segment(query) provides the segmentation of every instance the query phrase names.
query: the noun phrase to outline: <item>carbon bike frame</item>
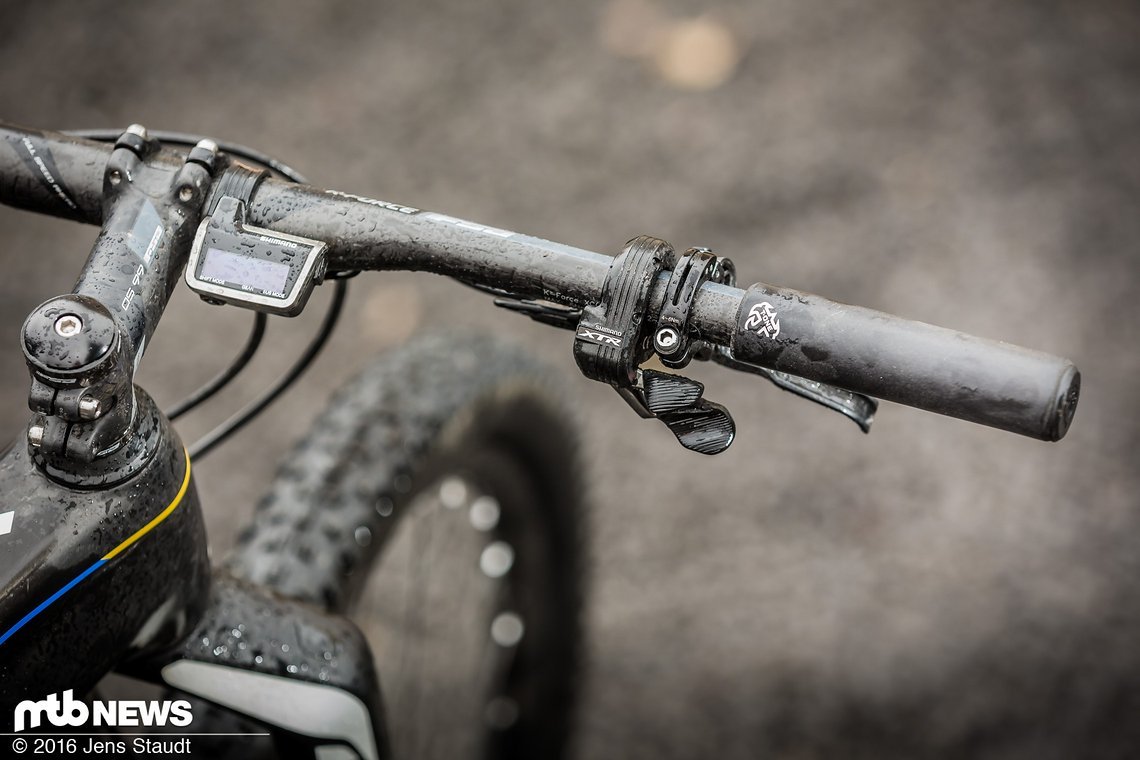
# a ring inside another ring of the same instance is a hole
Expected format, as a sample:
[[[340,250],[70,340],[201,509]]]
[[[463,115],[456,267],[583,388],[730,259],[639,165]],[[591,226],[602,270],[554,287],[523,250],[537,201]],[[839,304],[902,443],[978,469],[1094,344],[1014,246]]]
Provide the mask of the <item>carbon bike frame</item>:
[[[195,694],[257,719],[295,742],[350,744],[365,757],[388,756],[380,690],[367,644],[351,622],[210,571],[190,459],[167,419],[133,382],[133,370],[186,263],[192,232],[227,160],[161,149],[150,141],[125,134],[115,146],[0,124],[0,202],[103,227],[73,294],[44,302],[25,323],[24,350],[32,375],[30,444],[13,446],[0,459],[0,491],[17,524],[0,559],[0,721],[9,721],[16,701],[69,688],[84,694],[112,669]],[[254,226],[327,242],[330,271],[404,269],[439,273],[491,290],[542,321],[576,329],[575,352],[583,372],[617,387],[643,416],[658,416],[676,433],[724,409],[670,392],[663,405],[637,367],[651,350],[651,327],[679,302],[671,249],[663,241],[632,243],[618,259],[402,205],[265,178],[248,202],[247,219]],[[705,358],[765,375],[814,400],[850,410],[853,396],[864,393],[1046,440],[1062,438],[1078,403],[1079,372],[1063,359],[760,283],[744,291],[722,282],[696,280],[686,296],[679,333],[712,349]],[[80,314],[84,325],[106,328],[78,353],[59,339],[60,314]],[[98,388],[115,401],[94,416],[81,406],[84,388]]]

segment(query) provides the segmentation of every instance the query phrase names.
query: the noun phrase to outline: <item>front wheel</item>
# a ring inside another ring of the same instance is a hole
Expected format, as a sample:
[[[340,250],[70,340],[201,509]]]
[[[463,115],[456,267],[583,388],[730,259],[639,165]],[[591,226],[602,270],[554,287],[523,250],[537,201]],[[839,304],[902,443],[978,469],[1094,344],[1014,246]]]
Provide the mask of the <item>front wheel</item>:
[[[426,337],[380,358],[340,391],[287,460],[228,563],[234,573],[282,593],[351,615],[368,636],[376,657],[395,757],[560,758],[568,736],[581,648],[583,500],[574,431],[557,396],[557,380],[519,352],[483,337]]]

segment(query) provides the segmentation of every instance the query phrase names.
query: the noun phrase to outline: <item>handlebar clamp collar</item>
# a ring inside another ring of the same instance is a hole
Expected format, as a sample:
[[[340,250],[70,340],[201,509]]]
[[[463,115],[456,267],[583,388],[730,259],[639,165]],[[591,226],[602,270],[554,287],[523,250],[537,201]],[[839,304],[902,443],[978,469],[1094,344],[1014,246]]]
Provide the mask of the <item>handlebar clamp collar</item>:
[[[577,326],[574,353],[576,362],[585,376],[621,388],[629,387],[637,382],[637,368],[652,352],[651,340],[645,328],[644,319],[651,289],[658,275],[674,263],[675,255],[672,246],[664,240],[642,235],[629,241],[620,255],[614,259],[603,287],[600,302],[586,307]]]

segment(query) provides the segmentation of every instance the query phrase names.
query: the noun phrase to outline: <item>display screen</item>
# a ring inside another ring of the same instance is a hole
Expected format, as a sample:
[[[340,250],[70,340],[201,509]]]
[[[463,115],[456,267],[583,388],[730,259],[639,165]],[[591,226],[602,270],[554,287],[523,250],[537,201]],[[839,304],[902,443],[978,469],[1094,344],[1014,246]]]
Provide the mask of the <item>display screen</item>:
[[[286,264],[248,256],[244,256],[216,248],[209,248],[198,271],[199,279],[229,286],[234,286],[268,295],[285,298],[285,291],[291,268]]]

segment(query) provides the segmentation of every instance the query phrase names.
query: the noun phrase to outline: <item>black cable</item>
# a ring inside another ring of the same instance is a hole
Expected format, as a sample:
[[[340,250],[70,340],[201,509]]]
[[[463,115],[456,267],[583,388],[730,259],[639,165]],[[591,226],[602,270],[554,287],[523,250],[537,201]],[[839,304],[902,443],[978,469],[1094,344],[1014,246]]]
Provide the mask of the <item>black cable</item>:
[[[214,141],[221,151],[252,161],[268,168],[297,183],[309,184],[308,180],[293,168],[264,153],[240,144],[221,141],[209,137]],[[193,146],[206,137],[187,133],[156,130],[148,130],[148,134],[160,141],[189,146]],[[67,130],[62,133],[82,138],[107,142],[116,141],[124,131],[120,129],[86,129],[82,130]]]
[[[320,328],[296,363],[272,386],[262,395],[189,447],[189,454],[192,460],[197,460],[242,427],[263,410],[291,385],[308,367],[324,345],[335,326],[341,313],[347,290],[347,280],[337,280],[335,286],[333,296]]]
[[[228,384],[249,362],[259,347],[266,328],[267,318],[264,313],[256,312],[251,330],[245,345],[241,352],[226,369],[166,412],[166,416],[173,421],[205,402]]]

